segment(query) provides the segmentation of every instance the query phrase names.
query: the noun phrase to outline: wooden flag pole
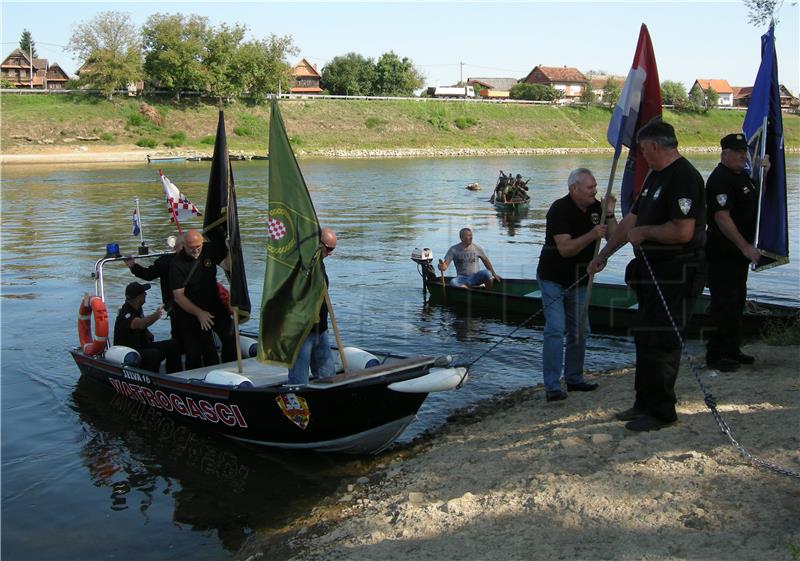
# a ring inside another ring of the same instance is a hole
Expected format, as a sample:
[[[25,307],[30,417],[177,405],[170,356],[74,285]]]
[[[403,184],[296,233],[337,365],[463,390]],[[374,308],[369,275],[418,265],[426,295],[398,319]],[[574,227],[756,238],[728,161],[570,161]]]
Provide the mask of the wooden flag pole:
[[[324,294],[325,304],[328,309],[335,338],[339,354],[345,374],[349,373],[349,367],[344,353],[339,331],[335,318],[333,309],[326,284],[324,283]]]
[[[580,339],[584,337],[585,326],[594,278],[594,273],[589,273],[589,278],[587,286],[584,304],[582,308],[581,313],[578,334]],[[613,160],[605,195],[602,205],[601,218],[605,224],[608,202],[608,197],[612,194],[614,180],[620,153],[616,153]],[[595,243],[593,254],[593,259],[597,257],[600,249],[601,239],[597,239]]]
[[[243,372],[243,367],[241,347],[240,338],[239,323],[239,319],[238,308],[233,307],[234,332],[235,340],[238,371],[241,375]]]

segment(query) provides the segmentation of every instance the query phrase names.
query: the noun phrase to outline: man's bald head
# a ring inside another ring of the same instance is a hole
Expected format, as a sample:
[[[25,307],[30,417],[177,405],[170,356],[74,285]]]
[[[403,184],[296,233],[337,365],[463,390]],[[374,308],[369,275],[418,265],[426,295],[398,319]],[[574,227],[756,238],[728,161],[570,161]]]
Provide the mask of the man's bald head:
[[[195,259],[197,259],[202,251],[203,241],[203,236],[199,231],[192,229],[186,231],[183,235],[183,248],[186,254]]]
[[[332,253],[336,246],[337,242],[337,238],[335,232],[330,228],[325,227],[321,229],[320,240],[323,246],[326,251],[326,256]]]

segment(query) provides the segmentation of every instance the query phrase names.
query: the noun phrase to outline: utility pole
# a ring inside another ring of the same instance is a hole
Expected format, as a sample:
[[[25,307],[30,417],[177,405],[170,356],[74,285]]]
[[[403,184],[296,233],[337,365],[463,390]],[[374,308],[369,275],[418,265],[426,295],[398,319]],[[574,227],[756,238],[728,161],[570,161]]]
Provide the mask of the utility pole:
[[[29,43],[29,53],[30,75],[30,87],[32,90],[34,86],[33,83],[33,67],[32,46],[32,40],[30,40]]]

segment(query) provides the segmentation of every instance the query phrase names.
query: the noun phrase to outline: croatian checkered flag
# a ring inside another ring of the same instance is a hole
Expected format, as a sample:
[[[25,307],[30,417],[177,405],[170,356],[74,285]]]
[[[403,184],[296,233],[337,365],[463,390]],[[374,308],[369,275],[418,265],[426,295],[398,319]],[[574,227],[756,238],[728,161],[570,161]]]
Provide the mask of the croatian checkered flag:
[[[194,204],[190,202],[186,196],[182,194],[176,186],[159,170],[161,180],[168,206],[168,211],[170,214],[170,221],[178,223],[185,218],[193,216],[203,216]]]

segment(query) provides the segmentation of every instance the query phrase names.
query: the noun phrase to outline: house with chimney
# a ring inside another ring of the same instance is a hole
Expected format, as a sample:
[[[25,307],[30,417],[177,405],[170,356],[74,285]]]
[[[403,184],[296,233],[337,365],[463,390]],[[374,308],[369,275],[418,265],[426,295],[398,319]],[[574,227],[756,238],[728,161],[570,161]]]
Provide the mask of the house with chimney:
[[[564,66],[560,67],[555,67],[538,65],[520,82],[532,84],[541,84],[549,86],[564,93],[563,101],[568,102],[579,100],[583,94],[585,88],[589,86],[587,77],[576,68]]]
[[[69,78],[65,71],[55,62],[50,66],[47,59],[39,58],[32,58],[18,47],[8,55],[0,65],[0,74],[17,88],[26,88],[51,90],[64,89],[65,85]]]
[[[690,93],[697,88],[701,89],[704,95],[704,99],[707,99],[706,93],[710,87],[718,94],[719,99],[718,106],[723,107],[734,107],[734,92],[727,80],[721,79],[697,79],[689,90]]]
[[[293,67],[292,72],[294,79],[290,92],[291,94],[318,94],[322,93],[321,82],[321,76],[317,70],[315,65],[313,65],[304,58],[303,58]]]

